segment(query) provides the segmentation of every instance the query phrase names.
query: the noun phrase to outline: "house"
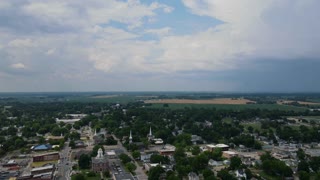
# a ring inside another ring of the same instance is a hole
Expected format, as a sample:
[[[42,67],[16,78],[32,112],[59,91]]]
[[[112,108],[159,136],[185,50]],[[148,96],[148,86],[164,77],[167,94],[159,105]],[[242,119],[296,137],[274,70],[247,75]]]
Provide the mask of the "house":
[[[210,159],[208,163],[209,166],[213,166],[214,167],[219,166],[223,166],[223,162],[221,161],[216,161],[212,159]]]
[[[238,153],[237,153],[233,151],[223,151],[222,153],[222,157],[224,157],[228,159],[232,158],[230,157],[238,156]]]
[[[203,141],[201,136],[193,135],[191,135],[191,142],[195,145],[198,143]]]
[[[247,179],[244,169],[240,169],[235,171],[236,178],[240,179],[239,180],[243,179]]]
[[[229,146],[225,144],[218,144],[214,145],[212,144],[208,144],[207,147],[208,150],[213,151],[216,149],[218,149],[218,148],[222,150],[223,151],[228,151],[229,150]]]
[[[188,180],[199,180],[199,176],[195,173],[194,172],[190,172],[188,175]]]

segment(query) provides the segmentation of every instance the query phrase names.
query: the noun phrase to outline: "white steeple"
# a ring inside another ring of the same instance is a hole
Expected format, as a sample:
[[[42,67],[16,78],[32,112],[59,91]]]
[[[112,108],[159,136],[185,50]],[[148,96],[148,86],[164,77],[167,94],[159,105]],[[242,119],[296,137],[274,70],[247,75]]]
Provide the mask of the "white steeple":
[[[151,138],[152,134],[152,130],[150,125],[149,137],[150,136]]]
[[[97,134],[97,132],[95,128],[95,132],[94,136],[98,135]]]
[[[96,159],[103,159],[104,158],[103,155],[103,150],[100,148],[99,148]]]
[[[133,137],[132,139],[132,133],[130,129],[129,143],[133,143],[132,142]]]

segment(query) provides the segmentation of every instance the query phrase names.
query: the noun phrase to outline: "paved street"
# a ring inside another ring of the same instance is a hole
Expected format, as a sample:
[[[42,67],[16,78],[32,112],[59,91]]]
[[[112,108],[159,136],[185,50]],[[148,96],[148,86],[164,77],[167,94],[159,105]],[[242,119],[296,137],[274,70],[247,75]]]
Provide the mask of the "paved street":
[[[142,168],[135,160],[134,162],[137,168],[135,171],[137,179],[142,180],[147,180],[148,178],[148,176],[147,176]],[[118,141],[118,148],[122,150],[123,152],[123,153],[127,154],[130,158],[134,160],[134,159],[131,155],[122,144],[118,138],[117,138],[113,135],[112,135],[114,139]]]
[[[61,180],[69,180],[71,179],[70,174],[72,169],[72,165],[70,161],[70,154],[71,148],[69,146],[69,142],[66,142],[64,147],[62,151],[60,153],[60,163],[58,165],[58,179]]]

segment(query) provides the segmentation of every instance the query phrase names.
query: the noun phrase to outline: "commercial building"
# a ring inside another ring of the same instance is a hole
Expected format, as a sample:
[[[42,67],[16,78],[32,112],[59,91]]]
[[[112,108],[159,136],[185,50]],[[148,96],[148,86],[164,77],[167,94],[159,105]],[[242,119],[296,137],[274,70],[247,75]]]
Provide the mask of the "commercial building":
[[[34,155],[33,158],[33,162],[49,161],[55,160],[59,160],[60,157],[58,152],[51,152],[53,153],[49,153],[38,155]]]

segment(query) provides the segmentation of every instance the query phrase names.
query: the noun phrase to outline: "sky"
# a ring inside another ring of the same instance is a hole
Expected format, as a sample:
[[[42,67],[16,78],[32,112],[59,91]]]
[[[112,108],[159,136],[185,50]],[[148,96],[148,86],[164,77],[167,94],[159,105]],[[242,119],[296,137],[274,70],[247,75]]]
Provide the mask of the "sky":
[[[0,0],[0,92],[111,91],[184,91],[269,92],[320,92],[320,20],[320,0],[157,0],[54,0]]]

